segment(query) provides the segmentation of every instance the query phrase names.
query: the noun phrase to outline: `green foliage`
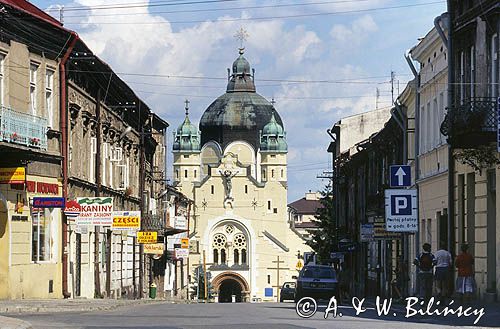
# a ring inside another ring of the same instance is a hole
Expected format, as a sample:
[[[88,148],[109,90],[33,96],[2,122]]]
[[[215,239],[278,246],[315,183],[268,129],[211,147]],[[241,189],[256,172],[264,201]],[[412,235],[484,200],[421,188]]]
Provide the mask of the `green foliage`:
[[[190,295],[193,300],[197,295],[199,300],[205,299],[205,288],[204,273],[203,268],[200,264],[200,266],[196,267],[193,272],[194,284],[191,290]],[[208,300],[212,299],[214,294],[213,287],[210,280],[211,273],[207,271],[208,282],[207,286],[208,290]]]
[[[495,147],[491,145],[485,145],[475,149],[464,149],[459,152],[455,153],[454,157],[463,164],[468,165],[473,168],[476,172],[481,173],[483,169],[487,169],[500,164],[500,160],[497,155],[497,152]]]
[[[334,214],[333,194],[330,187],[327,187],[322,193],[322,198],[319,200],[323,207],[317,209],[316,218],[315,222],[318,226],[318,230],[310,231],[312,238],[307,243],[316,253],[320,260],[329,260],[331,251],[336,250],[336,243],[338,239],[338,231],[336,228],[336,222]]]

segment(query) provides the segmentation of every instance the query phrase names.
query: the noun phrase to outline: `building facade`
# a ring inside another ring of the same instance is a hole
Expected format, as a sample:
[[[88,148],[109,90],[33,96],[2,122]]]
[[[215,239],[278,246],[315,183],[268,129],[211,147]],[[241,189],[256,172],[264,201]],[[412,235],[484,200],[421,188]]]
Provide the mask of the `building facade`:
[[[317,222],[316,221],[317,209],[322,208],[323,206],[320,201],[321,197],[321,193],[308,191],[305,195],[306,196],[289,204],[288,205],[288,221],[292,229],[300,236],[305,239],[310,239],[312,232],[318,228]]]
[[[219,302],[231,301],[234,294],[237,301],[271,301],[277,299],[277,285],[296,276],[297,251],[301,253],[309,250],[304,241],[291,230],[287,222],[287,150],[286,135],[282,120],[273,105],[256,92],[252,70],[241,49],[239,57],[234,61],[226,92],[212,103],[203,114],[198,128],[191,123],[187,112],[185,120],[175,133],[173,146],[174,160],[173,166],[176,185],[181,192],[194,201],[193,215],[189,223],[190,243],[197,247],[190,249],[190,273],[206,259],[207,271],[211,274],[211,284]],[[276,270],[278,266],[283,270]]]

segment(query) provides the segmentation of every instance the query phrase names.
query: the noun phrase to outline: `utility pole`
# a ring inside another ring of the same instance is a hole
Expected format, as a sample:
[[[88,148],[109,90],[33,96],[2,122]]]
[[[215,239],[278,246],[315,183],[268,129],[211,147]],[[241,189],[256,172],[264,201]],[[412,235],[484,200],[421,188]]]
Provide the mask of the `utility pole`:
[[[96,150],[95,173],[96,189],[95,194],[96,198],[100,196],[101,188],[101,118],[100,114],[101,110],[101,92],[100,88],[97,89],[96,104],[96,116],[97,120],[96,127]],[[100,271],[99,260],[100,230],[100,226],[94,226],[94,282],[95,296],[101,296],[100,285]]]
[[[140,143],[139,150],[140,154],[139,165],[140,172],[139,177],[139,194],[140,202],[141,218],[145,218],[144,217],[147,212],[147,209],[145,209],[144,195],[145,173],[145,158],[144,149],[145,145],[144,138],[144,125],[141,121],[141,104],[139,100],[138,105],[138,113],[139,117],[138,124],[139,122],[140,139]],[[142,242],[139,246],[139,299],[143,298],[144,269],[143,258],[143,245]],[[141,219],[141,231],[142,229],[143,222]]]
[[[391,104],[394,104],[394,88],[395,76],[395,72],[393,71],[391,71],[391,97],[392,101]]]
[[[376,109],[378,110],[379,99],[380,95],[380,91],[378,87],[376,89]]]
[[[280,270],[289,270],[288,268],[284,268],[280,267],[280,264],[284,263],[284,261],[280,260],[280,256],[277,256],[277,260],[271,262],[277,264],[276,267],[266,268],[269,270],[276,270],[277,272],[277,285],[272,287],[276,287],[277,291],[277,301],[279,304],[280,298]]]
[[[206,263],[206,253],[204,249],[203,251],[203,267],[204,285],[204,291],[205,303],[207,303],[208,297],[208,287],[207,280]]]
[[[62,26],[63,24],[64,26],[64,5],[60,5],[62,6],[59,6],[59,20]]]

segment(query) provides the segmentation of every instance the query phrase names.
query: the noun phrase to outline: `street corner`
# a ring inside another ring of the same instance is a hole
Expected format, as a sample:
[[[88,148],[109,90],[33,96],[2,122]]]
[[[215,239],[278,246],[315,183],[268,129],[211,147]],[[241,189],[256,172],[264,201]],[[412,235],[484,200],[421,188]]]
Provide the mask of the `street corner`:
[[[0,329],[27,329],[32,328],[32,326],[29,322],[14,318],[2,316],[0,314]]]

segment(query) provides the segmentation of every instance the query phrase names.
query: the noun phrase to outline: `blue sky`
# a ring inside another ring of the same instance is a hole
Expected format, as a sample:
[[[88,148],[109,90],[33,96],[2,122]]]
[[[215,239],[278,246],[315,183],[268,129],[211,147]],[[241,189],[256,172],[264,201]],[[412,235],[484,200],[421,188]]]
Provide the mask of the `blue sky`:
[[[216,79],[197,79],[131,76],[125,73],[139,73],[195,77],[226,78],[226,70],[237,56],[239,43],[233,36],[242,27],[249,33],[245,55],[255,70],[257,91],[267,99],[276,98],[276,107],[284,122],[289,146],[289,202],[299,199],[308,190],[322,190],[327,182],[315,177],[331,167],[330,155],[325,151],[331,139],[325,131],[342,117],[375,109],[376,105],[376,88],[380,90],[379,107],[389,106],[391,102],[390,85],[390,72],[394,70],[401,92],[411,76],[403,54],[432,28],[434,18],[446,10],[446,1],[424,0],[419,1],[397,0],[316,0],[276,1],[228,0],[218,3],[177,4],[200,0],[83,0],[60,2],[39,0],[31,2],[43,9],[53,10],[64,4],[65,26],[76,31],[96,54],[111,65],[153,109],[171,124],[170,134],[182,121],[184,113],[184,99],[190,99],[190,119],[196,123],[210,103],[225,91],[226,81]],[[109,6],[115,4],[117,8],[133,4],[135,8],[95,9],[101,5]],[[89,10],[74,10],[76,6],[88,6]],[[263,20],[257,18],[278,16],[282,18]],[[319,83],[318,80],[341,81],[334,83]],[[309,81],[290,84],[290,80]],[[49,11],[58,18],[58,11]]]

